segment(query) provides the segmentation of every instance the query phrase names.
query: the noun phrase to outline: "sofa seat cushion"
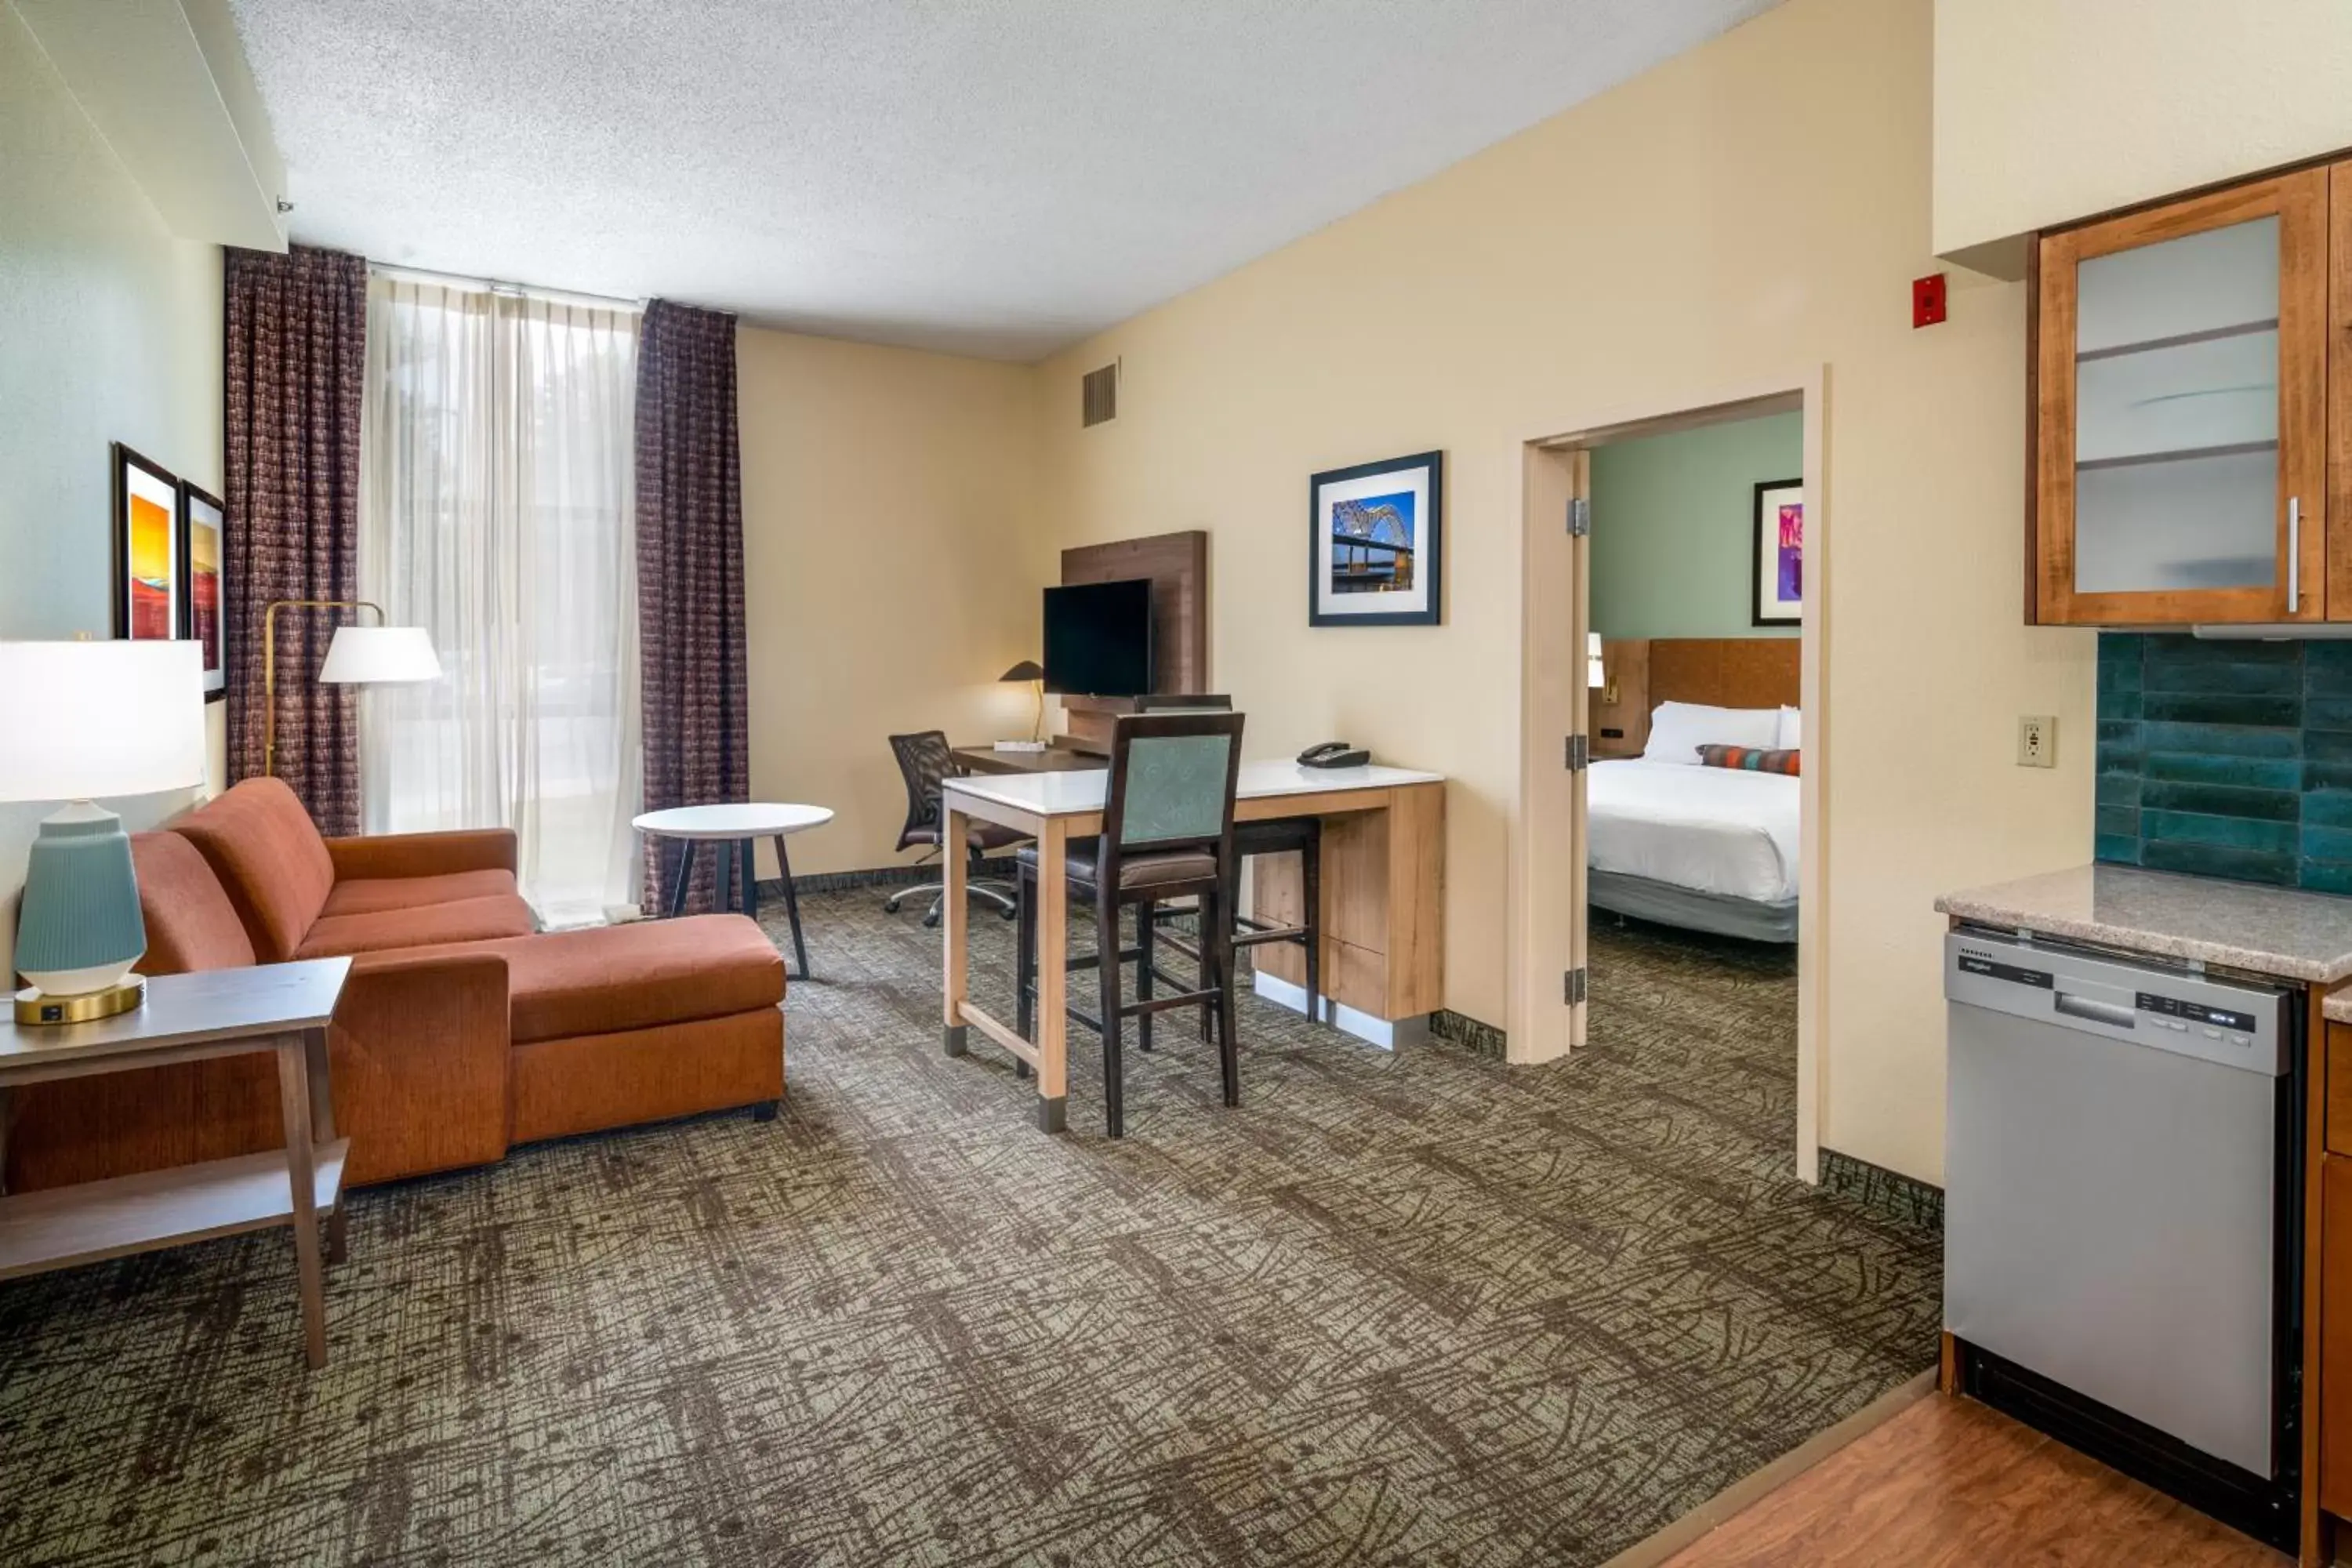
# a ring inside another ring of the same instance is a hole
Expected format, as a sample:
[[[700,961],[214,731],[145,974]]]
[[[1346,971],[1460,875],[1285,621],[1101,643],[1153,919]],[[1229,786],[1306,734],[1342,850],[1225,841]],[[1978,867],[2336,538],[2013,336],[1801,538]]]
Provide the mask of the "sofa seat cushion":
[[[341,880],[332,888],[322,911],[322,918],[368,914],[462,901],[469,899],[520,895],[515,875],[506,869],[478,869],[440,874]]]
[[[754,922],[740,915],[717,914],[550,932],[456,951],[496,951],[508,960],[511,1039],[514,1045],[663,1026],[774,1007],[785,994],[784,966],[773,944]]]
[[[255,948],[234,906],[205,858],[185,839],[170,830],[132,834],[131,843],[147,940],[146,954],[138,966],[142,973],[158,975],[253,965],[257,962]]]
[[[320,917],[291,955],[299,960],[392,950],[444,946],[520,936],[533,931],[535,921],[530,907],[518,895],[503,894],[465,899],[446,903]]]
[[[270,776],[243,780],[215,800],[171,824],[172,829],[194,844],[214,870],[264,962],[281,962],[292,956],[325,905],[336,876],[324,841],[299,798],[284,782]]]

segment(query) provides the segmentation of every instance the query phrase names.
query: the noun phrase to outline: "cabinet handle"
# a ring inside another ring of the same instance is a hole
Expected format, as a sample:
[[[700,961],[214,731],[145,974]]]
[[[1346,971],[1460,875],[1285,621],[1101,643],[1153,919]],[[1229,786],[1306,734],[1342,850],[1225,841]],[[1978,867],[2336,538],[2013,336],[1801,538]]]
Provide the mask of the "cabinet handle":
[[[2299,498],[2290,496],[2287,510],[2288,542],[2287,584],[2287,608],[2290,616],[2299,614],[2299,559],[2300,506]]]

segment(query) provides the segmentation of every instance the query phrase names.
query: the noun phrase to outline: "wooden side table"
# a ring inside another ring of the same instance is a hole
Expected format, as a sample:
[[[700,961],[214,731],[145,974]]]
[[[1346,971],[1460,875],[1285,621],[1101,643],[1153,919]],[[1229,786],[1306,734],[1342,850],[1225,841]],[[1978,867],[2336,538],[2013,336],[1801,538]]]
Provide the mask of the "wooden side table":
[[[284,1149],[0,1198],[0,1280],[279,1225],[293,1228],[308,1363],[317,1369],[327,1359],[319,1214],[328,1215],[328,1258],[340,1262],[347,1250],[341,1186],[348,1141],[335,1136],[327,1049],[328,1027],[352,962],[339,958],[149,978],[142,1007],[91,1023],[47,1027],[0,1024],[0,1170],[4,1170],[10,1091],[15,1086],[257,1052],[276,1055],[286,1141]]]

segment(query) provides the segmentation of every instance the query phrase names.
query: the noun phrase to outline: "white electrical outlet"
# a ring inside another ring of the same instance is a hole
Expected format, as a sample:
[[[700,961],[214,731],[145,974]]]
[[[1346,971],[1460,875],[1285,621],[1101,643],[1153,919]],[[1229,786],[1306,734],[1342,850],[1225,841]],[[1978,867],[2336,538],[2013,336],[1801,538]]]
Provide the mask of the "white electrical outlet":
[[[2051,768],[2055,766],[2055,716],[2029,715],[2020,717],[2017,745],[2017,763],[2020,766]]]

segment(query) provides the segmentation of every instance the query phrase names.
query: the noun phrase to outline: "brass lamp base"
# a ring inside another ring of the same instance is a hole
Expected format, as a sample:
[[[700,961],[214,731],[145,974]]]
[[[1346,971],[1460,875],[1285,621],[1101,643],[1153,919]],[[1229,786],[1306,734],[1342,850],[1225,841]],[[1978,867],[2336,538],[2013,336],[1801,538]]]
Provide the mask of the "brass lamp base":
[[[51,1026],[89,1022],[126,1013],[144,1004],[145,978],[132,973],[118,984],[95,992],[68,995],[50,995],[32,987],[16,992],[15,997],[15,1022],[21,1026]]]

